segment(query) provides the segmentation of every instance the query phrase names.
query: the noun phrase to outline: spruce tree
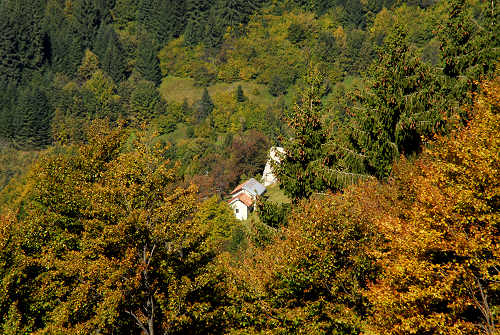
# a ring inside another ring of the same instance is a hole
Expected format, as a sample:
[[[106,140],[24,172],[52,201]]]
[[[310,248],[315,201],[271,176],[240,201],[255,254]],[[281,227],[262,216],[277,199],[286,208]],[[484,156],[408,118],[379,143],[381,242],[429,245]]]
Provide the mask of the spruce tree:
[[[152,26],[152,18],[155,14],[155,4],[156,0],[139,0],[137,8],[137,22],[150,33],[154,32],[153,31]]]
[[[80,0],[75,2],[74,6],[74,10],[72,18],[72,23],[74,31],[79,40],[82,49],[91,48],[100,26],[102,21],[101,13],[94,0]]]
[[[156,48],[153,43],[151,39],[148,35],[144,34],[141,38],[137,49],[136,70],[143,79],[151,81],[157,85],[161,83],[162,76],[159,61],[157,55]]]
[[[23,80],[27,81],[32,73],[41,67],[45,59],[45,51],[42,15],[43,6],[41,0],[29,1],[4,0],[0,4],[0,28],[2,33],[0,35],[0,79],[7,82],[12,81],[19,82]]]
[[[354,148],[366,153],[366,167],[367,171],[381,178],[388,176],[394,159],[401,154],[410,154],[419,150],[421,137],[436,133],[441,124],[441,113],[444,109],[440,83],[434,70],[420,60],[410,47],[407,35],[406,28],[396,26],[386,39],[377,59],[369,69],[371,85],[361,99],[362,108],[353,121],[350,136]]]
[[[16,114],[20,117],[20,121],[15,138],[19,145],[32,147],[41,147],[50,143],[50,125],[52,113],[46,95],[36,84],[29,86],[22,91],[17,102]]]
[[[465,0],[448,0],[446,4],[448,16],[442,25],[438,35],[441,41],[441,48],[444,67],[443,72],[449,80],[448,85],[453,95],[459,103],[464,102],[470,103],[472,98],[471,93],[478,89],[477,83],[483,75],[489,75],[493,73],[500,55],[500,38],[499,34],[500,8],[493,2],[482,2],[482,18],[477,20],[473,18],[471,4]]]
[[[198,105],[195,111],[195,115],[194,116],[196,121],[199,122],[203,120],[212,113],[213,109],[214,109],[214,105],[210,96],[208,92],[207,88],[205,88],[201,99],[197,104]]]
[[[321,99],[325,91],[324,80],[324,76],[317,68],[312,67],[304,79],[305,86],[300,96],[300,100],[295,104],[294,109],[287,121],[292,133],[290,138],[283,139],[283,147],[286,152],[282,155],[280,163],[274,164],[273,169],[280,183],[280,188],[291,198],[295,201],[309,197],[313,192],[324,190],[327,186],[319,170],[323,154],[323,150],[322,146],[326,143],[327,138],[321,122],[321,118],[322,106]]]
[[[120,42],[118,37],[112,26],[109,26],[107,36],[107,45],[104,54],[100,57],[101,61],[101,68],[109,74],[113,79],[117,84],[124,79],[127,66],[126,62],[125,53]]]
[[[246,97],[245,96],[241,85],[238,85],[236,93],[236,101],[241,103],[242,102],[246,101]]]
[[[185,1],[181,0],[169,0],[165,1],[161,1],[158,5],[153,17],[151,16],[153,33],[154,33],[160,44],[165,44],[172,38],[177,37],[185,30]]]
[[[110,37],[111,30],[113,30],[112,26],[110,25],[102,24],[99,28],[95,39],[93,42],[93,46],[92,50],[99,58],[103,57],[108,45],[108,41]]]
[[[203,40],[205,33],[206,24],[210,8],[211,8],[209,0],[188,0],[186,4],[187,9],[186,12],[186,28],[184,33],[184,37],[186,45],[190,46],[195,45],[199,43]]]
[[[204,37],[203,41],[206,46],[210,48],[215,48],[219,47],[222,42],[223,38],[224,30],[224,26],[217,16],[215,8],[210,11],[206,25],[205,30]]]
[[[18,91],[14,83],[12,82],[9,84],[4,83],[0,89],[0,138],[6,140],[12,140],[14,133],[14,122],[16,110],[16,103],[17,99]]]
[[[115,24],[116,23],[121,27],[125,27],[128,23],[133,21],[137,19],[138,0],[117,0],[115,5],[112,10]]]

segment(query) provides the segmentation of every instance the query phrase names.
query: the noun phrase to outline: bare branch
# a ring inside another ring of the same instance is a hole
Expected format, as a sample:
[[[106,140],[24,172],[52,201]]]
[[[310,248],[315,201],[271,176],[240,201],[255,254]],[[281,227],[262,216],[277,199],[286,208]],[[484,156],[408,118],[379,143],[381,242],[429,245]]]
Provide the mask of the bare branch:
[[[125,311],[126,313],[130,315],[135,319],[136,323],[146,334],[151,335],[143,324],[137,317],[133,312],[126,310]]]

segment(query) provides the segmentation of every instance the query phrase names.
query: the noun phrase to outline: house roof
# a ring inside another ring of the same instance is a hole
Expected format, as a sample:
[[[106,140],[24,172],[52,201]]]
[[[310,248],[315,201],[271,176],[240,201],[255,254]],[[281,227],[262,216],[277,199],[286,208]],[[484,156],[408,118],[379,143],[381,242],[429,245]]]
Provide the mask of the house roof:
[[[237,186],[231,193],[232,194],[233,194],[240,191],[240,190],[245,189],[250,192],[255,194],[256,195],[260,196],[261,195],[266,191],[266,187],[253,178],[252,178],[247,181]]]
[[[240,201],[248,207],[251,207],[253,204],[253,200],[251,197],[244,193],[241,193],[236,196],[232,198],[229,202],[229,204],[231,204],[238,200]]]

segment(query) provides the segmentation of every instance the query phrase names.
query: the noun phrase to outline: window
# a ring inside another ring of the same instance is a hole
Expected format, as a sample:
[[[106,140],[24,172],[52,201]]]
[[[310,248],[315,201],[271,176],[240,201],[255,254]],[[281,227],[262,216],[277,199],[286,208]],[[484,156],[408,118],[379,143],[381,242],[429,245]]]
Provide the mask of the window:
[[[235,210],[236,215],[237,214],[239,213],[239,209],[237,207]]]

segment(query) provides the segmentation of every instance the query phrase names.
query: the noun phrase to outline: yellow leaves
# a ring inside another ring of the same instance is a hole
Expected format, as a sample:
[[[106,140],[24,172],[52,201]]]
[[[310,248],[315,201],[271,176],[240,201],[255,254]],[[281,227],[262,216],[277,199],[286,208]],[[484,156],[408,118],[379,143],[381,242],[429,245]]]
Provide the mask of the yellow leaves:
[[[479,98],[475,105],[471,121],[467,127],[455,131],[448,137],[439,138],[416,163],[414,167],[396,166],[394,178],[399,189],[402,212],[397,219],[389,216],[376,221],[379,230],[385,235],[387,251],[378,255],[385,273],[365,294],[374,305],[371,320],[372,326],[382,333],[395,334],[408,334],[424,332],[447,334],[473,334],[477,332],[476,323],[482,322],[481,318],[473,319],[470,315],[472,296],[479,293],[468,290],[468,283],[480,280],[493,295],[498,290],[492,284],[491,264],[498,264],[498,223],[500,219],[498,210],[491,200],[498,196],[498,168],[500,160],[498,144],[500,129],[495,99],[484,99],[489,94],[486,86],[486,93]],[[494,82],[486,84],[500,88],[498,77]],[[395,225],[399,228],[391,230],[390,225]],[[482,107],[478,104],[484,98]]]
[[[79,77],[80,80],[85,81],[89,80],[93,75],[95,73],[99,70],[99,62],[97,57],[93,52],[88,49],[86,49],[82,63],[78,69],[77,73]]]

